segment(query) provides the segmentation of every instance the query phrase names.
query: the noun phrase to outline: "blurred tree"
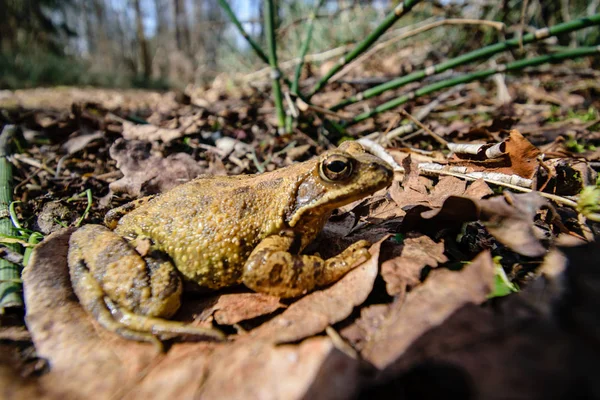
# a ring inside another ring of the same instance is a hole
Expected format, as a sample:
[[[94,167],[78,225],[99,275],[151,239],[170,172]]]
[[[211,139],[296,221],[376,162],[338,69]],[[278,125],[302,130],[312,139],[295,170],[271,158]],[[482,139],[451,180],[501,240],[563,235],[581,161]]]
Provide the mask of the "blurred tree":
[[[136,31],[137,43],[140,50],[140,54],[142,59],[142,72],[145,80],[148,81],[150,80],[152,73],[152,67],[150,53],[149,51],[144,29],[142,11],[141,12],[140,0],[133,0],[133,6],[135,11],[136,25]]]
[[[68,25],[64,17],[66,8],[76,7],[73,0],[0,0],[0,11],[2,9],[3,21],[0,25],[0,41],[2,53],[12,53],[24,48],[31,50],[40,49],[48,50],[56,54],[63,54],[65,38],[75,36],[76,32]]]
[[[190,34],[188,18],[186,10],[186,2],[183,0],[174,0],[175,25],[176,39],[178,49],[183,52],[189,56],[191,52],[190,45]]]

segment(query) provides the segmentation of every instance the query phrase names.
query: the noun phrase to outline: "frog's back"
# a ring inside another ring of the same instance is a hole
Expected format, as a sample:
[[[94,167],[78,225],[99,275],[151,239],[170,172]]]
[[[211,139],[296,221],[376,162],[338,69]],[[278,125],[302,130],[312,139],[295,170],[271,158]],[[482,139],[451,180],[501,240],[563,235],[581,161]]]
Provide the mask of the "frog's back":
[[[203,286],[217,288],[240,283],[243,264],[255,246],[265,237],[281,230],[285,226],[284,216],[290,200],[294,195],[294,182],[275,173],[262,175],[225,177],[202,177],[177,187],[124,216],[119,222],[116,231],[123,236],[142,236],[151,238],[155,248],[168,254],[185,277]]]

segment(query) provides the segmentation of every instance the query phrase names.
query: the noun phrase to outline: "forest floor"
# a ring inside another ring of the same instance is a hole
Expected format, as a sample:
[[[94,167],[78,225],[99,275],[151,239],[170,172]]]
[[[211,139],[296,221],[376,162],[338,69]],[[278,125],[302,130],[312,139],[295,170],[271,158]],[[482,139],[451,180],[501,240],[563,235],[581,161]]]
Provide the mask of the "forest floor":
[[[0,320],[0,392],[3,398],[346,398],[376,395],[421,399],[455,395],[461,398],[600,398],[600,384],[597,379],[600,337],[600,300],[598,198],[597,170],[600,166],[600,71],[576,65],[531,69],[525,74],[472,83],[414,101],[403,111],[388,112],[351,128],[346,135],[336,136],[325,131],[323,117],[309,109],[298,127],[289,135],[277,136],[270,92],[259,87],[218,85],[191,93],[75,88],[53,88],[0,92],[0,122],[20,128],[15,153],[9,158],[13,166],[15,212],[23,228],[44,234],[23,274],[25,307],[8,308]],[[371,257],[332,285],[291,301],[253,292],[241,286],[206,294],[185,294],[183,309],[173,318],[201,326],[216,326],[227,334],[227,341],[166,340],[164,353],[149,344],[130,341],[103,329],[81,307],[71,288],[66,260],[69,235],[78,223],[102,223],[105,212],[136,198],[165,191],[203,174],[231,175],[267,172],[308,160],[348,139],[362,139],[366,148],[397,163],[392,186],[336,210],[308,252],[328,256],[363,238],[372,242]],[[325,108],[370,83],[354,80],[337,83],[313,100]],[[371,101],[351,107],[340,116],[361,112],[377,103]],[[423,124],[410,125],[415,117]]]

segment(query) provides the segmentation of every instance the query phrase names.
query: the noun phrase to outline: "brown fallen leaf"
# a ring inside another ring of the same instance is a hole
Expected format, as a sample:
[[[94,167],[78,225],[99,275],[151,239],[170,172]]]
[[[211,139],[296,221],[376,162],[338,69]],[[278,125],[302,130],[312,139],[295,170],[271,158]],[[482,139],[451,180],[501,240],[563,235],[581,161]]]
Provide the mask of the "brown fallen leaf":
[[[291,305],[284,312],[252,331],[250,336],[278,343],[294,342],[323,331],[326,327],[342,320],[349,316],[355,307],[363,303],[371,292],[378,272],[378,265],[380,246],[387,237],[372,245],[370,249],[371,258],[348,273],[341,279],[329,288],[311,293]]]
[[[483,252],[460,271],[453,271],[445,269],[432,271],[424,282],[407,294],[404,301],[396,301],[392,306],[382,326],[365,346],[361,353],[363,357],[378,368],[383,369],[397,359],[423,334],[434,327],[441,324],[457,310],[466,304],[472,303],[479,304],[486,300],[494,285],[494,269],[492,260],[489,252]]]
[[[225,325],[233,325],[241,321],[247,320],[272,313],[280,308],[284,308],[287,306],[282,304],[278,297],[260,293],[237,293],[233,294],[227,294],[219,295],[216,302],[211,298],[206,301],[215,303],[212,306],[203,310],[196,319],[205,320],[212,316],[218,324]]]
[[[340,335],[350,343],[354,349],[360,351],[364,348],[365,344],[370,342],[373,336],[377,334],[378,330],[381,329],[386,320],[387,314],[392,306],[389,304],[375,304],[375,305],[361,308],[360,317],[351,324],[345,327],[340,330]],[[401,301],[403,301],[403,296],[397,296]]]
[[[381,274],[386,283],[387,292],[392,296],[398,295],[407,289],[415,286],[420,282],[421,272],[424,266],[437,267],[439,263],[443,263],[447,261],[443,242],[437,243],[427,236],[419,234],[410,234],[410,237],[405,238],[402,244],[396,247],[395,251],[399,252],[400,255],[384,262],[381,267]]]
[[[134,197],[162,192],[192,179],[205,172],[203,168],[187,153],[176,153],[165,158],[150,152],[151,146],[150,142],[134,141],[126,141],[119,139],[110,147],[110,156],[117,161],[117,166],[123,173],[123,178],[111,183],[109,187],[112,193],[127,193]]]
[[[461,179],[451,176],[442,176],[434,187],[431,193],[429,204],[434,207],[439,207],[444,203],[445,199],[451,196],[457,196],[464,195],[467,188],[467,183],[465,180]]]
[[[216,352],[209,367],[209,373],[199,391],[199,399],[317,399],[350,399],[355,393],[360,381],[358,361],[337,350],[329,338],[320,337],[308,339],[296,346],[287,345],[277,346],[267,341],[251,341],[241,340],[226,349]]]

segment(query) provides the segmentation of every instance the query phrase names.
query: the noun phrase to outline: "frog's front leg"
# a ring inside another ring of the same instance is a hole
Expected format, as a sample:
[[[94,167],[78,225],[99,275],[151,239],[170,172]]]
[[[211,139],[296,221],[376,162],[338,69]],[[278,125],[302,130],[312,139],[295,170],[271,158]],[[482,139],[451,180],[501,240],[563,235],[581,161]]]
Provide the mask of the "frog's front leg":
[[[170,261],[159,256],[149,255],[143,258],[122,238],[102,225],[86,225],[74,232],[70,239],[68,261],[73,288],[83,307],[94,316],[103,327],[131,339],[159,343],[154,335],[164,338],[183,334],[209,337],[221,339],[223,335],[217,329],[208,329],[163,319],[171,316],[179,309],[182,284],[175,268]]]
[[[367,249],[369,242],[362,240],[353,244],[338,255],[329,259],[325,260],[318,256],[290,254],[289,250],[294,247],[295,239],[293,234],[284,233],[279,236],[274,235],[266,238],[254,249],[244,267],[243,278],[243,283],[253,290],[285,298],[294,297],[307,293],[317,287],[333,283],[339,279],[361,261],[366,261],[370,256]]]

